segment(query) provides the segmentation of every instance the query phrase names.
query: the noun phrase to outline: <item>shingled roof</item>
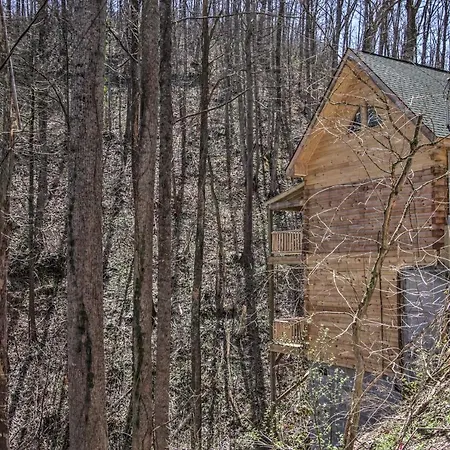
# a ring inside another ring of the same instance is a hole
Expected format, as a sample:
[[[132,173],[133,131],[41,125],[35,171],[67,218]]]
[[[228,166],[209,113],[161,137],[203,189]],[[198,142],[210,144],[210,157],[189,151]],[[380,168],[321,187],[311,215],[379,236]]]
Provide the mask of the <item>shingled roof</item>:
[[[438,137],[447,137],[450,133],[447,124],[447,104],[445,92],[448,81],[450,77],[450,72],[391,58],[364,52],[355,53],[365,65],[417,116],[423,116],[423,123]]]

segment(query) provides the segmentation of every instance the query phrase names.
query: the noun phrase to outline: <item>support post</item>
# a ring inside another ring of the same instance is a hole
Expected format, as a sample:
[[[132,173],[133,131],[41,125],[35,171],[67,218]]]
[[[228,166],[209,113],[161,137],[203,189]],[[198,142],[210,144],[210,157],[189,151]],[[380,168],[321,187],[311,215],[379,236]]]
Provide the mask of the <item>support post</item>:
[[[267,263],[268,285],[268,298],[269,320],[269,334],[270,342],[273,342],[274,309],[275,286],[274,283],[274,265],[271,261]],[[270,381],[270,413],[272,418],[275,412],[276,391],[275,368],[275,354],[273,351],[269,351]],[[270,257],[272,254],[272,242],[273,220],[273,212],[269,206],[267,210],[268,218],[268,231],[269,253]]]

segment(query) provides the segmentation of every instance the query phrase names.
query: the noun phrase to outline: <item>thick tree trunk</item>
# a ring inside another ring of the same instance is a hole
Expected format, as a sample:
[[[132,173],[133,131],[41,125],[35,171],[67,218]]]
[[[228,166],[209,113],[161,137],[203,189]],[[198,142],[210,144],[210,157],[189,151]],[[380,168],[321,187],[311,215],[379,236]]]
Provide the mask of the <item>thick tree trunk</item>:
[[[160,5],[161,31],[160,43],[161,47],[160,64],[160,145],[159,172],[159,210],[158,233],[158,313],[155,392],[155,423],[156,449],[161,450],[168,448],[169,393],[171,332],[172,266],[172,245],[171,188],[173,145],[172,126],[173,122],[172,99],[172,88],[171,84],[172,72],[172,0],[161,0]]]
[[[225,99],[226,101],[224,115],[224,125],[226,158],[227,190],[231,221],[233,241],[234,254],[238,255],[238,248],[237,229],[235,208],[233,200],[232,165],[233,156],[232,152],[233,142],[233,110],[230,102],[232,90],[231,76],[227,76],[225,81],[226,85],[226,92]],[[226,21],[227,26],[225,48],[225,67],[229,70],[233,67],[232,54],[232,43],[233,39],[232,28],[232,21],[230,4],[230,0],[227,0],[225,14],[227,18]]]
[[[336,5],[335,22],[334,26],[335,28],[333,33],[332,42],[332,59],[331,68],[333,72],[335,71],[338,66],[338,62],[340,45],[340,40],[342,28],[342,22],[343,6],[344,0],[337,0]]]
[[[364,22],[363,27],[364,25],[363,38],[363,43],[362,47],[363,51],[373,52],[375,47],[375,42],[376,30],[375,25],[374,14],[371,0],[365,0],[364,5]]]
[[[74,450],[107,449],[107,431],[105,411],[105,377],[103,323],[102,225],[102,129],[105,22],[105,3],[101,0],[83,0],[73,4],[72,28],[76,45],[71,62],[72,66],[69,145],[69,192],[67,284],[68,306],[68,356],[70,448]]]
[[[42,231],[44,220],[44,212],[48,199],[48,145],[47,141],[48,109],[48,87],[46,83],[36,94],[36,102],[38,122],[38,126],[36,140],[36,145],[39,146],[39,154],[36,159],[38,173],[37,178],[37,195],[35,207],[34,234],[34,242],[35,258],[38,258],[43,247],[43,240]],[[49,29],[48,14],[48,8],[46,0],[40,0],[40,7],[42,7],[40,14],[38,46],[40,52],[37,59],[40,70],[43,71],[48,63],[49,51],[47,42]]]
[[[133,381],[132,404],[132,450],[148,450],[152,447],[153,433],[152,364],[153,258],[154,195],[155,173],[155,165],[157,145],[158,111],[158,82],[159,68],[157,63],[158,59],[159,10],[157,0],[145,0],[142,4],[141,33],[142,60],[141,65],[141,111],[137,149],[133,149],[132,162],[135,215],[134,285],[133,306]]]
[[[274,103],[275,107],[274,141],[270,161],[270,182],[269,193],[270,197],[276,195],[277,191],[277,169],[279,153],[279,149],[281,141],[282,104],[282,89],[281,66],[281,46],[285,9],[285,4],[284,0],[280,0],[276,31],[276,42],[274,63],[275,94],[275,99]]]
[[[406,0],[406,8],[407,20],[403,47],[402,58],[408,61],[414,61],[416,56],[417,48],[417,39],[418,35],[416,19],[418,10],[420,6],[422,0]]]

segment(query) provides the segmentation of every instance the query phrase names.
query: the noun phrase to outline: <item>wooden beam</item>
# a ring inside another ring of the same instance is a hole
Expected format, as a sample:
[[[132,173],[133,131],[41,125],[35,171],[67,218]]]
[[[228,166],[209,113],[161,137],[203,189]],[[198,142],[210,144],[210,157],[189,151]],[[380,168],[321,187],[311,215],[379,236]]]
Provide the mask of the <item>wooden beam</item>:
[[[298,255],[291,255],[285,256],[287,255],[279,256],[269,256],[268,259],[268,263],[275,265],[276,264],[294,265],[298,265],[303,264],[302,255],[300,254],[296,254]]]
[[[268,290],[269,327],[269,337],[271,342],[273,339],[273,333],[274,313],[275,309],[274,304],[275,289],[274,280],[274,265],[271,263],[269,258],[267,262]],[[276,363],[275,358],[276,356],[272,351],[269,354],[270,382],[270,413],[272,417],[275,413],[276,387],[275,365]],[[273,219],[273,212],[269,206],[267,210],[268,218],[268,231],[269,253],[270,255],[272,252],[272,241]]]
[[[298,199],[300,191],[304,188],[304,182],[301,182],[287,190],[279,194],[265,202],[265,206],[274,209],[273,206],[277,203],[284,201],[291,201],[295,198],[297,198]]]
[[[297,200],[285,201],[278,202],[271,205],[269,207],[272,211],[293,210],[301,210],[303,207],[304,202],[302,200],[298,199]]]
[[[306,357],[306,353],[305,348],[304,346],[284,345],[281,344],[271,343],[269,348],[271,353],[273,354],[277,353],[288,354],[301,357]]]

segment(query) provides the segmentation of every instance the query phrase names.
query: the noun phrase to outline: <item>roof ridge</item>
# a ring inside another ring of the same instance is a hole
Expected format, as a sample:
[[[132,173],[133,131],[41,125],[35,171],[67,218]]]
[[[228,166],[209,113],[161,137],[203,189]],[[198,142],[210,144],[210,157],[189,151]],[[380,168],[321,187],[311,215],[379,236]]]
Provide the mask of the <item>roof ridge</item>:
[[[362,51],[355,51],[356,54],[361,53],[386,59],[414,66],[420,68],[428,69],[439,72],[445,73],[449,75],[450,75],[450,71],[445,69],[438,68],[428,65],[396,58],[375,53],[376,52],[371,52],[360,50]]]

